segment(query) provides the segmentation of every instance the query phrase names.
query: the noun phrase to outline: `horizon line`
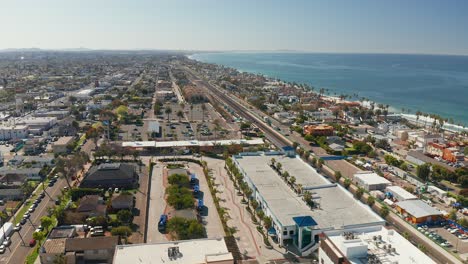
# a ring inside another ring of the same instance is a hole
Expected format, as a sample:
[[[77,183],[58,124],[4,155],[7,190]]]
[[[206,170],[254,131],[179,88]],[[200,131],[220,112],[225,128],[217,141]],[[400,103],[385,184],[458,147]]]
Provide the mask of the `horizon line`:
[[[200,53],[289,53],[332,54],[351,54],[374,55],[416,55],[439,56],[468,56],[468,54],[448,53],[432,53],[396,52],[362,52],[340,51],[317,51],[305,50],[283,49],[258,50],[254,49],[250,50],[235,49],[217,50],[201,50],[179,49],[169,49],[147,48],[120,49],[104,48],[87,48],[83,47],[75,48],[40,48],[33,47],[29,48],[6,48],[0,49],[0,53],[13,52],[45,52],[50,51],[73,52],[77,53],[84,52],[114,51],[125,51],[129,52],[148,51],[163,51],[170,52],[193,53],[191,54]]]

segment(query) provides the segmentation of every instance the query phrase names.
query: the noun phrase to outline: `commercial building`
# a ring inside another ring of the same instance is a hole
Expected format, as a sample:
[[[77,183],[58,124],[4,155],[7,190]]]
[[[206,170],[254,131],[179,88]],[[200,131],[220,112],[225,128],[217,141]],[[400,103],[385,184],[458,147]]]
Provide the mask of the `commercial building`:
[[[3,140],[20,139],[28,138],[29,132],[28,126],[25,125],[7,126],[0,125],[0,140],[5,141]]]
[[[354,174],[354,179],[358,185],[368,191],[379,190],[384,190],[390,183],[391,182],[375,173],[371,172],[361,172]]]
[[[402,215],[406,217],[408,221],[416,224],[429,222],[433,222],[441,220],[443,215],[440,211],[420,200],[409,200],[405,201],[399,202],[395,204],[397,209]]]
[[[68,137],[63,137],[59,138],[56,142],[53,143],[52,148],[54,153],[56,154],[67,153],[68,151],[68,145],[72,143],[74,140],[74,138],[70,136],[66,136]]]
[[[253,191],[252,198],[257,200],[259,207],[264,211],[265,215],[272,218],[272,229],[269,230],[269,234],[276,237],[276,241],[283,246],[291,246],[302,255],[308,255],[318,247],[319,235],[325,230],[345,230],[359,226],[379,226],[385,223],[383,219],[372,211],[369,207],[354,199],[351,194],[339,185],[330,182],[313,168],[297,157],[291,157],[274,152],[257,152],[253,153],[242,153],[233,157],[233,162],[237,167],[248,185]],[[270,165],[272,157],[282,165],[282,170],[288,172],[290,176],[295,178],[295,186],[301,186],[303,192],[308,191],[312,196],[313,206],[307,205],[300,194],[296,193],[280,176],[276,170]]]
[[[417,197],[404,189],[398,186],[390,186],[386,188],[387,195],[388,194],[390,194],[395,200],[399,201],[414,200],[418,199]]]
[[[400,202],[410,200],[415,200],[419,198],[399,186],[389,186],[384,190],[388,193],[386,194],[390,194],[393,198],[394,199]]]
[[[89,188],[119,188],[130,189],[138,187],[138,180],[139,178],[134,165],[125,163],[103,163],[105,164],[95,165],[89,169],[81,183],[80,187]]]
[[[307,134],[315,136],[332,136],[334,131],[334,129],[332,126],[326,125],[305,125],[303,129],[305,134]]]
[[[326,232],[321,239],[318,257],[321,264],[335,264],[339,263],[348,264],[377,263],[421,264],[434,264],[437,263],[395,231],[381,227],[373,228],[362,228],[344,232]]]
[[[17,120],[17,123],[20,124],[27,126],[29,129],[29,133],[31,134],[38,135],[42,135],[42,132],[46,131],[53,127],[53,126],[57,124],[57,118],[55,117],[28,117]]]
[[[122,245],[117,245],[115,252],[113,262],[115,264],[142,263],[163,263],[186,264],[230,264],[234,263],[234,257],[228,250],[224,239],[220,238],[218,239],[200,239],[159,243],[134,244]]]

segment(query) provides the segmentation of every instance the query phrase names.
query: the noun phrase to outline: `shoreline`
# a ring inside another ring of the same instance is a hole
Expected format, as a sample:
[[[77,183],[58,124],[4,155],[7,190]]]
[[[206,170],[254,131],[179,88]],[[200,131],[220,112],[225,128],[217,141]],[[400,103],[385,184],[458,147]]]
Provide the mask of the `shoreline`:
[[[278,77],[271,76],[253,71],[244,70],[221,64],[212,62],[208,62],[200,60],[193,56],[204,54],[209,54],[213,52],[208,52],[206,53],[197,53],[189,54],[185,55],[185,57],[196,62],[210,64],[224,67],[232,69],[242,73],[244,72],[256,75],[260,75],[265,77],[271,80],[278,80],[284,83],[290,83]],[[459,124],[444,122],[442,129],[453,132],[459,132],[468,131],[467,123],[466,125],[462,120]],[[416,114],[402,112],[399,108],[389,104],[389,113],[399,114],[403,118],[409,121],[416,123]],[[358,102],[364,107],[369,108],[370,103],[375,103],[376,106],[381,103],[385,105],[385,103],[373,100],[368,99],[364,101],[354,100],[344,100],[351,102]],[[426,121],[429,125],[435,120],[428,116]],[[337,98],[337,96],[334,96],[329,93],[323,95],[329,98]],[[215,54],[222,53],[228,54],[235,53],[247,53],[245,52],[218,52]],[[420,115],[417,124],[422,123],[420,122],[426,118],[424,116]],[[438,115],[445,120],[449,120],[446,116]],[[410,55],[420,55],[418,54],[407,54]],[[434,113],[427,113],[432,114],[439,115]],[[276,53],[282,53],[281,51]],[[376,110],[379,107],[375,107]],[[424,123],[422,126],[424,127]]]

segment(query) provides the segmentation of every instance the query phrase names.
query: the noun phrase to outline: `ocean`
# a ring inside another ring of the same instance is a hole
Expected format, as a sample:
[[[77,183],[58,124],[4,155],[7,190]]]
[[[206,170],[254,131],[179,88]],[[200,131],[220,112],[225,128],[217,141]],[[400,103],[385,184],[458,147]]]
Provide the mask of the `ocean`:
[[[411,110],[412,115],[418,111],[437,114],[449,119],[453,118],[455,124],[461,123],[468,126],[468,56],[430,55],[370,54],[342,54],[296,53],[291,52],[281,53],[228,52],[230,53],[198,53],[189,57],[202,62],[219,64],[237,69],[241,71],[261,74],[290,82],[306,83],[314,87],[316,91],[321,88],[327,88],[329,95],[335,95],[345,94],[352,95],[357,94],[359,98],[364,97],[376,102],[390,105],[395,111],[400,112],[402,108]]]

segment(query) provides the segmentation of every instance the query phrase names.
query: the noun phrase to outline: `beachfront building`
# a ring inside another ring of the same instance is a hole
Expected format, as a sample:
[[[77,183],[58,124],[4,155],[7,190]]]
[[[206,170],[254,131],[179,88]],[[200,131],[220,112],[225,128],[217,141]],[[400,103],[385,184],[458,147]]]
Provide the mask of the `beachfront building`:
[[[295,156],[290,156],[275,152],[256,152],[254,153],[242,153],[233,157],[233,162],[253,192],[250,198],[256,200],[259,204],[258,208],[264,211],[265,215],[271,217],[272,223],[269,233],[278,244],[295,251],[304,256],[310,254],[318,247],[319,235],[325,230],[346,230],[350,228],[361,226],[382,226],[385,221],[371,210],[368,206],[354,199],[352,195],[341,186],[331,182],[321,175],[313,168]],[[290,187],[270,164],[272,158],[282,165],[282,170],[288,172],[295,180],[293,185],[295,189],[302,188],[299,194]],[[304,191],[311,192],[312,202],[308,204],[303,200]]]

